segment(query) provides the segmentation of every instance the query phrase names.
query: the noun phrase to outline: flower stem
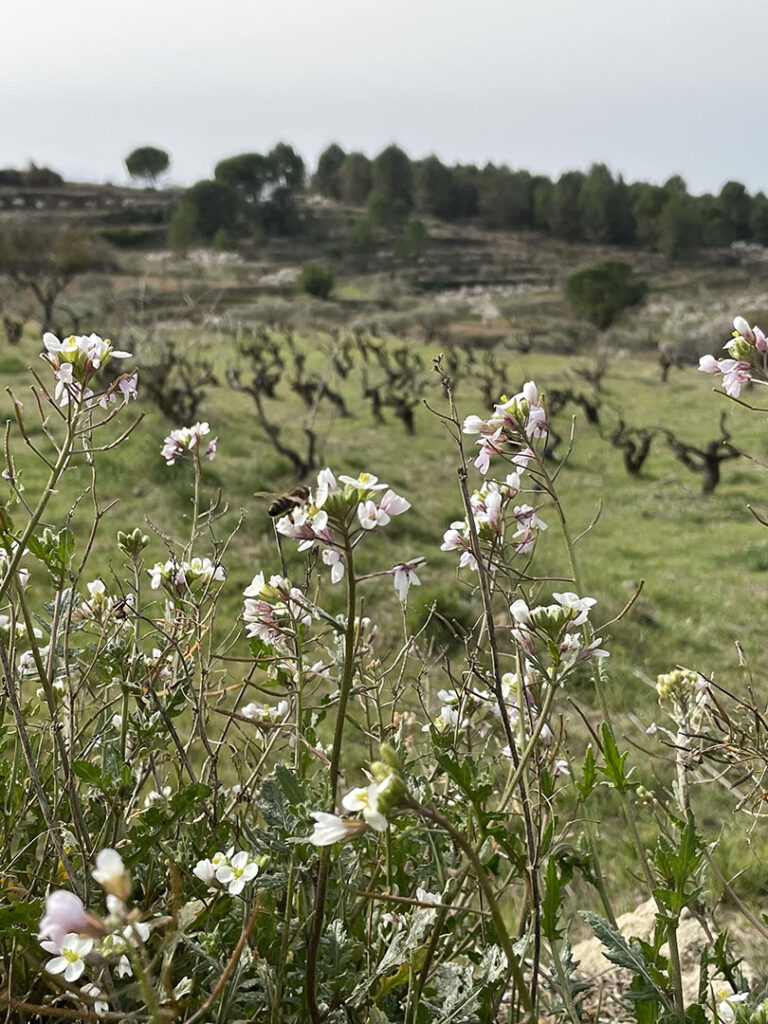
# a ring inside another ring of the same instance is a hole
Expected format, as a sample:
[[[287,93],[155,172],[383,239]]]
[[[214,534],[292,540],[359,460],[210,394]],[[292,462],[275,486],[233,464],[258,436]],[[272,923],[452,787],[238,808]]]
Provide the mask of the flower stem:
[[[518,992],[521,1003],[532,1020],[534,1013],[533,1003],[527,988],[521,965],[514,951],[508,929],[505,923],[495,894],[477,852],[451,821],[433,808],[423,805],[408,795],[403,802],[419,815],[432,821],[449,834],[453,840],[460,848],[470,863],[488,905],[499,941],[506,956],[511,974]]]
[[[347,588],[347,609],[343,671],[340,687],[330,764],[331,813],[335,810],[346,709],[352,684],[356,627],[355,622],[356,600],[356,580],[354,568],[353,551],[348,532],[345,528],[344,536]],[[317,962],[320,940],[322,935],[327,887],[330,869],[331,847],[324,847],[321,852],[317,879],[313,914],[309,924],[309,932],[307,942],[306,987],[307,1010],[312,1024],[319,1024],[322,1019],[317,1003]]]

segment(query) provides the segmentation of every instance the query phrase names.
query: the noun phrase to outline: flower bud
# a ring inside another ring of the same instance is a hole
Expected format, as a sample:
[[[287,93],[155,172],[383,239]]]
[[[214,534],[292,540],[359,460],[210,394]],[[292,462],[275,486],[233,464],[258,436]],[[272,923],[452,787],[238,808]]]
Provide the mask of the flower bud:
[[[558,640],[569,620],[574,617],[571,609],[565,608],[559,605],[551,605],[547,606],[541,606],[531,610],[530,615],[530,626],[554,640]]]
[[[690,694],[695,690],[698,677],[697,673],[687,669],[680,669],[664,674],[660,674],[657,678],[657,691],[660,700],[669,699],[680,699]]]
[[[93,879],[108,893],[125,902],[130,895],[131,887],[131,881],[130,874],[125,867],[119,852],[108,848],[100,851],[96,859],[96,865],[92,873]]]
[[[407,793],[405,782],[399,774],[391,773],[382,780],[378,780],[377,799],[377,810],[386,817],[390,810],[402,802]]]
[[[387,743],[382,743],[379,748],[379,752],[381,759],[385,764],[389,765],[391,769],[398,773],[401,773],[401,765],[396,751],[394,747]]]
[[[137,558],[140,552],[149,545],[149,537],[141,533],[140,528],[136,528],[129,534],[119,530],[117,534],[117,544],[119,549],[128,556],[133,558]]]
[[[754,350],[752,345],[742,337],[738,336],[727,343],[726,347],[733,358],[738,360],[742,360],[746,362],[750,362],[753,355]]]
[[[740,316],[736,316],[733,321],[734,331],[736,335],[740,336],[750,343],[754,343],[754,335],[746,319]]]

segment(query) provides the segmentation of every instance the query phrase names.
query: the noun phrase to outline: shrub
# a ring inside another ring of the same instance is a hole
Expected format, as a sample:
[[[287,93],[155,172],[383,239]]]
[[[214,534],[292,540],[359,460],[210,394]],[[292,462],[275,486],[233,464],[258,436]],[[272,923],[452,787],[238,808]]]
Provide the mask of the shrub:
[[[568,278],[565,288],[566,297],[574,312],[604,330],[611,324],[620,311],[642,302],[649,288],[646,282],[635,277],[632,267],[623,261],[606,260],[580,270]]]
[[[111,244],[121,248],[132,248],[142,246],[152,238],[154,233],[150,230],[141,228],[120,227],[102,229],[101,234],[102,238]]]
[[[334,282],[333,274],[329,268],[321,264],[311,263],[303,267],[298,283],[299,291],[321,299],[327,299],[333,290]]]

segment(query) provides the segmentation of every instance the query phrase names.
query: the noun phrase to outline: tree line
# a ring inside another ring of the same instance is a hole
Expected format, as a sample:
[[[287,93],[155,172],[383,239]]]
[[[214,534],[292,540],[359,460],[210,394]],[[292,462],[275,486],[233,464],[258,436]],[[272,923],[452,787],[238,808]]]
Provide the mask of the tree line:
[[[478,220],[490,229],[537,230],[566,241],[637,246],[659,250],[673,256],[702,247],[721,247],[741,239],[768,245],[768,197],[761,191],[752,197],[741,182],[728,181],[717,194],[691,195],[683,178],[675,174],[661,186],[645,182],[626,183],[621,175],[615,177],[604,163],[596,163],[586,172],[569,170],[556,179],[490,163],[481,168],[474,165],[446,165],[433,155],[413,162],[398,145],[390,145],[372,160],[358,152],[347,153],[334,143],[321,154],[311,185],[320,194],[354,205],[365,204],[375,219],[384,210],[396,215],[414,211],[449,221]]]
[[[680,175],[671,176],[662,186],[642,181],[627,184],[621,175],[615,176],[605,164],[597,163],[586,171],[571,170],[554,179],[492,162],[482,167],[469,164],[446,165],[435,155],[414,161],[394,143],[372,158],[360,152],[347,152],[335,142],[323,151],[311,176],[302,157],[288,144],[280,143],[267,153],[242,153],[218,162],[212,179],[198,182],[188,190],[176,216],[176,228],[194,230],[211,241],[218,232],[236,233],[253,227],[266,234],[288,235],[301,233],[303,220],[296,199],[307,190],[351,206],[365,208],[365,216],[357,222],[358,234],[372,228],[401,229],[416,216],[426,215],[451,222],[477,221],[490,230],[536,230],[564,241],[635,246],[660,251],[673,258],[701,248],[727,246],[738,239],[768,245],[768,197],[761,191],[752,196],[740,181],[728,181],[717,194],[692,195]]]
[[[236,237],[299,235],[308,220],[298,200],[308,191],[365,211],[354,223],[354,245],[362,251],[370,247],[375,229],[402,231],[409,250],[421,248],[423,229],[415,219],[425,215],[451,222],[473,221],[491,230],[535,230],[564,241],[640,247],[660,251],[673,258],[701,248],[727,246],[738,240],[768,245],[768,198],[761,190],[752,196],[743,184],[734,180],[725,183],[718,194],[691,195],[683,178],[676,174],[660,185],[640,181],[629,183],[600,162],[585,171],[567,170],[556,179],[499,164],[445,164],[435,155],[413,161],[401,147],[392,143],[372,159],[360,152],[347,152],[335,142],[324,149],[312,174],[299,152],[283,141],[266,153],[250,152],[233,155],[217,162],[212,177],[197,182],[186,190],[170,224],[171,241],[182,246],[196,238],[225,245]],[[125,159],[130,175],[154,186],[170,164],[166,151],[147,145],[134,151]],[[2,172],[6,175],[33,177],[55,173],[32,167],[29,172]]]

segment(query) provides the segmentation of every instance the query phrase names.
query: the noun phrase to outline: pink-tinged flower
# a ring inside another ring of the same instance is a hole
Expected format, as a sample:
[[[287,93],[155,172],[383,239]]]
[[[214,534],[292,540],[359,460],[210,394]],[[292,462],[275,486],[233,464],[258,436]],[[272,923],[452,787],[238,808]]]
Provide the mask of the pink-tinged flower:
[[[489,436],[480,439],[476,443],[480,448],[480,452],[473,465],[483,474],[487,473],[491,457],[497,454],[502,454],[505,441],[503,429],[499,427],[494,433]]]
[[[86,910],[82,901],[76,894],[66,890],[55,890],[47,896],[44,915],[40,922],[38,936],[40,940],[48,940],[60,950],[63,937],[69,933],[84,933],[92,930],[95,920]]]
[[[464,521],[454,521],[444,534],[443,543],[440,549],[444,551],[458,550],[462,552],[459,563],[461,568],[467,567],[474,571],[477,571],[477,562],[471,550],[471,542],[469,537],[468,528]]]
[[[368,530],[372,530],[377,526],[386,526],[390,521],[390,516],[385,510],[377,506],[375,502],[371,499],[359,503],[357,512],[360,523],[363,529]]]
[[[408,562],[398,563],[389,570],[390,574],[394,576],[394,587],[402,604],[406,603],[408,591],[411,585],[421,585],[419,579],[414,570],[417,566],[418,567],[425,563],[423,558],[419,558]]]
[[[525,430],[528,437],[532,438],[543,437],[547,435],[548,431],[548,424],[544,408],[540,406],[531,406]]]
[[[727,394],[732,397],[738,397],[742,386],[751,380],[750,372],[750,363],[739,360],[724,359],[719,362],[723,373],[723,385]]]
[[[476,524],[479,528],[485,524],[496,534],[500,533],[501,525],[500,515],[503,498],[501,491],[492,484],[485,495],[477,502],[472,501],[473,512]]]
[[[206,448],[205,455],[211,462],[216,455],[218,439],[214,437],[208,444]]]
[[[517,520],[518,528],[512,539],[517,542],[515,549],[517,553],[529,553],[535,545],[536,536],[535,529],[546,530],[548,525],[540,519],[532,506],[526,504],[514,507],[514,513]]]
[[[122,378],[118,381],[118,388],[126,404],[132,397],[135,401],[137,397],[137,389],[138,373],[133,374]]]
[[[456,550],[460,550],[466,546],[466,541],[462,531],[465,524],[461,521],[455,521],[451,526],[444,534],[443,542],[439,550],[447,551]]]
[[[73,373],[73,367],[71,363],[64,363],[54,371],[54,377],[56,381],[56,386],[54,396],[57,401],[63,398],[60,405],[66,405],[68,402],[67,390],[74,384]]]
[[[62,974],[67,982],[73,982],[80,978],[85,969],[85,959],[91,952],[95,941],[91,938],[81,938],[77,933],[68,933],[63,938],[60,945],[47,941],[41,942],[42,948],[49,952],[58,954],[46,964],[46,970],[51,974]]]
[[[385,512],[387,516],[394,517],[404,513],[411,508],[411,503],[401,496],[398,495],[390,489],[386,491],[378,506],[381,511]]]
[[[165,438],[161,454],[166,460],[167,465],[173,465],[183,454],[185,450],[192,452],[199,451],[202,438],[210,433],[210,425],[206,422],[198,422],[190,427],[181,428],[173,431]],[[209,459],[213,459],[216,453],[217,439],[213,438],[208,443],[204,453]]]
[[[470,415],[465,418],[462,430],[464,434],[490,434],[494,432],[495,427],[487,421],[476,415]]]
[[[519,472],[523,472],[527,467],[530,460],[536,456],[534,452],[530,447],[523,450],[512,457],[512,463],[517,467]]]
[[[736,316],[733,321],[734,333],[735,337],[741,337],[750,344],[755,344],[755,335],[749,325],[747,320],[740,316]]]
[[[698,368],[700,372],[712,373],[712,374],[722,372],[718,360],[710,354],[700,356]]]
[[[529,381],[524,384],[522,391],[522,395],[531,406],[539,406],[538,397],[538,392],[537,387],[534,381]]]
[[[325,503],[329,494],[338,491],[338,485],[334,475],[330,468],[326,467],[318,473],[314,502],[317,508],[321,508]]]
[[[765,353],[768,349],[768,340],[765,335],[759,327],[756,324],[753,329],[755,340],[755,347],[758,352]]]
[[[174,435],[177,432],[171,432],[173,433],[165,438],[161,452],[162,457],[166,460],[166,464],[170,466],[174,465],[175,461],[182,456],[184,449],[181,443]]]
[[[584,661],[594,659],[608,658],[611,654],[607,651],[599,646],[602,642],[602,637],[596,637],[579,652],[578,661]]]
[[[329,548],[325,548],[322,553],[322,559],[325,564],[331,567],[331,579],[332,583],[337,583],[344,577],[346,567],[343,557],[340,552],[335,549]]]

